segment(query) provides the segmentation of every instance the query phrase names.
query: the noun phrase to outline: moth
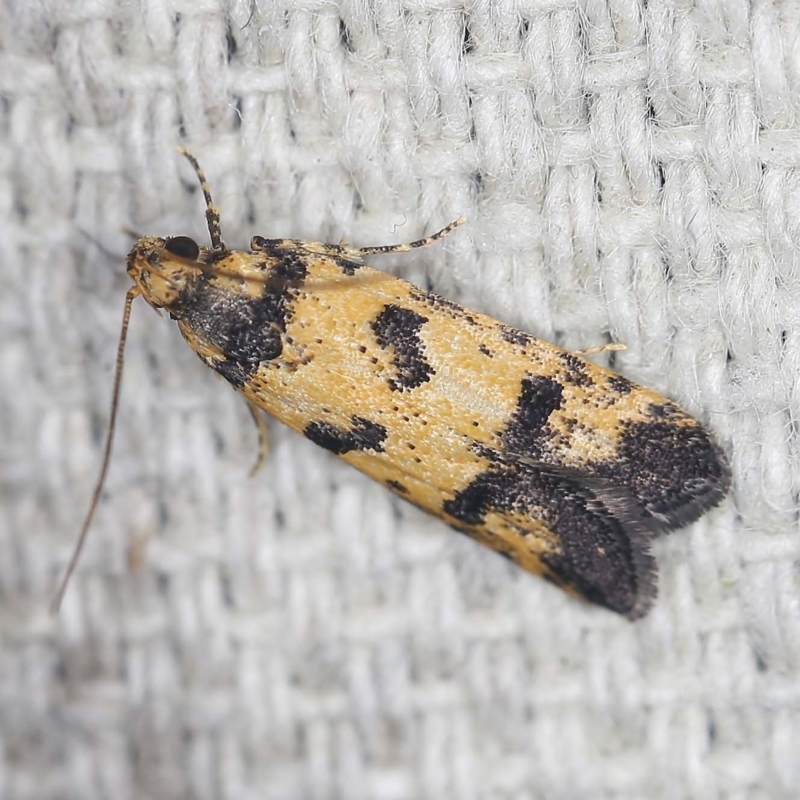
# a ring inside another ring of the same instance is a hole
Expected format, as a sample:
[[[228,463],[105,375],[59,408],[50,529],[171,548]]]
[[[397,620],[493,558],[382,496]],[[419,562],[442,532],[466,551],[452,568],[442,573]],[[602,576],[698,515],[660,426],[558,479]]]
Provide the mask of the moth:
[[[196,172],[205,200],[210,247],[185,236],[139,238],[127,256],[127,271],[134,284],[127,293],[103,466],[72,563],[71,572],[95,510],[108,467],[117,412],[125,340],[132,301],[140,295],[152,308],[165,310],[199,358],[242,394],[255,412],[263,410],[390,489],[399,496],[574,595],[634,619],[644,615],[656,597],[656,568],[648,545],[652,536],[689,524],[722,500],[729,488],[730,472],[722,451],[702,425],[673,402],[581,357],[365,264],[364,257],[425,247],[451,233],[461,219],[430,237],[408,244],[360,248],[292,239],[252,238],[249,251],[230,250],[222,239],[220,220],[204,174],[193,155],[180,148]]]

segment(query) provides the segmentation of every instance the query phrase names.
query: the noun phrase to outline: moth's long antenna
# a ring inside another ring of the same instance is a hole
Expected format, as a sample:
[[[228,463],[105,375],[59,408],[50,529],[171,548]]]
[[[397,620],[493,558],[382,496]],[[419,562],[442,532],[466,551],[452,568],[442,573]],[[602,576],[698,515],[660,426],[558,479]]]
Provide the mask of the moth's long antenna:
[[[110,460],[116,423],[124,361],[124,352],[133,301],[141,293],[139,288],[135,286],[129,289],[126,295],[123,317],[117,353],[110,414],[101,469],[79,537],[66,571],[51,604],[51,613],[57,614],[69,581],[76,567],[86,539],[88,531],[100,499],[105,482]]]
[[[205,214],[208,226],[209,233],[213,250],[218,251],[225,251],[227,248],[221,236],[220,214],[219,210],[213,203],[208,183],[204,172],[193,155],[180,145],[177,149],[179,153],[185,156],[192,166],[198,178],[204,197],[206,205],[206,210]]]

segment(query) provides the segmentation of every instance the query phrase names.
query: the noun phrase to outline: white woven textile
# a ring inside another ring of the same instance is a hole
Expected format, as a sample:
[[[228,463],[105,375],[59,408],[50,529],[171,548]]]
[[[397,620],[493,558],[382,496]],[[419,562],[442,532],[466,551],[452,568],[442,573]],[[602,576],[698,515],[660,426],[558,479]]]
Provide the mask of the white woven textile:
[[[396,800],[796,798],[800,795],[800,457],[800,3],[793,0],[363,0],[353,2],[240,0],[0,0],[0,798],[14,800],[182,798]],[[78,573],[57,619],[48,616],[48,601],[70,553],[99,466],[124,291],[125,225],[148,234],[206,236],[195,179],[174,149],[187,144],[206,168],[228,243],[242,248],[253,234],[378,244],[411,240],[465,214],[470,223],[434,249],[372,262],[569,348],[624,341],[613,363],[624,375],[674,398],[708,424],[731,457],[735,488],[725,505],[659,543],[660,599],[648,618],[634,624],[571,599],[404,504],[299,437],[274,424],[269,466],[248,480],[258,441],[244,403],[188,350],[173,325],[140,302],[133,313],[116,449],[106,492]]]

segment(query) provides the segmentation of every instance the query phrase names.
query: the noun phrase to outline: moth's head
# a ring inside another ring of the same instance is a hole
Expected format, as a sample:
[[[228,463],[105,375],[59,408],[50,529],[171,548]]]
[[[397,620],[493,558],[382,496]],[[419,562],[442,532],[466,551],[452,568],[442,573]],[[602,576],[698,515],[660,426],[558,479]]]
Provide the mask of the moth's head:
[[[193,239],[183,236],[166,238],[156,237],[143,237],[136,242],[127,257],[127,271],[145,299],[152,307],[169,309],[179,297],[208,267],[209,248],[199,246]]]

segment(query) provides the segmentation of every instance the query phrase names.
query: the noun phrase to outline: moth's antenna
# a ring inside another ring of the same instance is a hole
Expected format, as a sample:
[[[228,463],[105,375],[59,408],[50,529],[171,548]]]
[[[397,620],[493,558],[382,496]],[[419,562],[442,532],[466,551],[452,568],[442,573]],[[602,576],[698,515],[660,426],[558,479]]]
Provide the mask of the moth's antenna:
[[[135,286],[129,289],[126,295],[123,317],[117,353],[110,414],[101,469],[79,537],[66,571],[51,604],[51,613],[57,614],[70,579],[76,567],[104,486],[110,460],[116,423],[124,361],[124,352],[133,301],[140,293],[140,289]]]
[[[179,153],[185,156],[192,166],[198,178],[204,197],[206,205],[206,210],[205,214],[207,221],[212,247],[216,251],[225,251],[227,248],[221,236],[220,214],[219,210],[213,203],[208,183],[204,172],[193,155],[180,145],[177,149]]]

